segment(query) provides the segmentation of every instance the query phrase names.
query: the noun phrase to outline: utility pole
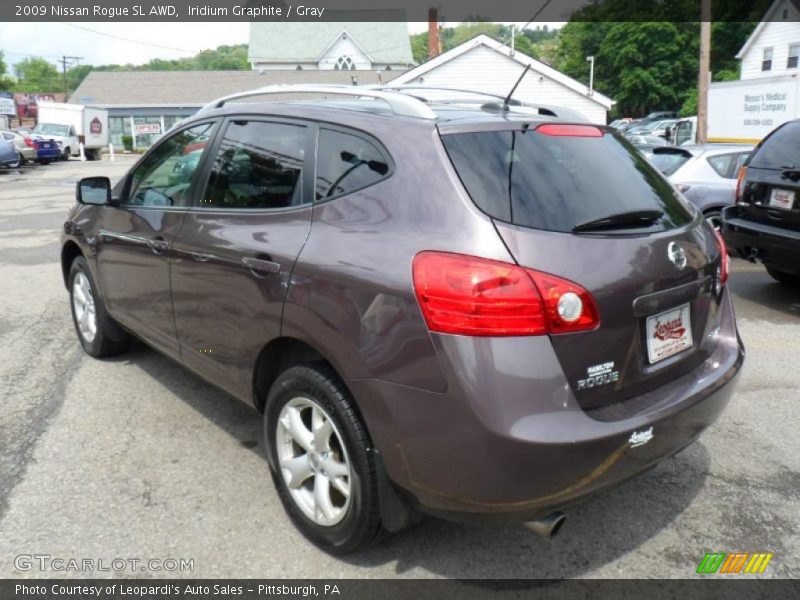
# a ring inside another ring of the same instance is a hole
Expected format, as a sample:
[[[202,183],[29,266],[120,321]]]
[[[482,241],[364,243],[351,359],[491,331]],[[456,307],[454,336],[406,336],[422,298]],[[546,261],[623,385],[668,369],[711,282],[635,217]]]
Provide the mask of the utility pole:
[[[62,67],[63,76],[64,92],[65,97],[64,100],[66,102],[68,98],[67,66],[68,62],[81,60],[84,57],[70,56],[62,55],[62,58],[57,61],[61,63]]]
[[[510,55],[513,57],[515,54],[515,46],[516,28],[514,23],[512,23],[511,26],[511,50]]]
[[[711,16],[711,0],[702,0],[701,9],[700,38],[700,48],[697,105],[697,129],[696,140],[698,144],[705,144],[707,140],[708,114],[708,92],[710,76]]]

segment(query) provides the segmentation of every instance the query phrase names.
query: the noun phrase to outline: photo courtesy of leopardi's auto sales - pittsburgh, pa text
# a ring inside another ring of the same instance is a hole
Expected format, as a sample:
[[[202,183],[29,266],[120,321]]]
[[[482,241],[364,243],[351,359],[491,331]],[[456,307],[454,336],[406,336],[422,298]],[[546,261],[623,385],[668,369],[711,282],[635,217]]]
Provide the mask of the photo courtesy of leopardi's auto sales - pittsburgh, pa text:
[[[800,598],[800,4],[800,0],[283,0],[13,0],[0,8],[0,600],[344,598],[348,600],[662,598]]]

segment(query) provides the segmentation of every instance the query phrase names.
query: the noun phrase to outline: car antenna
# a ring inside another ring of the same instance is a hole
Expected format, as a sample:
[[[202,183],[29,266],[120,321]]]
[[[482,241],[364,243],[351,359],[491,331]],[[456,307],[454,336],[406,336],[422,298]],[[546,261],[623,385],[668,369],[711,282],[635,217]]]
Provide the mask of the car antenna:
[[[520,76],[517,80],[507,96],[503,101],[502,105],[496,102],[485,103],[481,108],[487,110],[503,112],[509,112],[509,107],[512,103],[519,104],[517,101],[512,101],[512,97],[520,83],[530,68],[530,63],[525,68]]]
[[[508,110],[509,105],[512,97],[520,83],[530,68],[530,63],[525,68],[505,99],[503,103],[503,111]]]

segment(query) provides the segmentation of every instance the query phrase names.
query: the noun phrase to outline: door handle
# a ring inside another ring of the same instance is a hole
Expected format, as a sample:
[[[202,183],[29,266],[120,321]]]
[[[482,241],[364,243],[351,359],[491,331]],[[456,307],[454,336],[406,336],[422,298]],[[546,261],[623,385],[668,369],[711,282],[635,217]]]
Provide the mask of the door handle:
[[[194,252],[190,252],[191,257],[196,261],[201,262],[207,262],[211,260],[212,256],[208,254]]]
[[[161,238],[155,238],[147,241],[147,244],[155,254],[160,254],[167,250],[168,246],[168,242]]]
[[[280,263],[267,259],[261,259],[246,257],[241,260],[245,267],[249,269],[251,273],[259,277],[263,276],[263,274],[277,274],[281,269]]]

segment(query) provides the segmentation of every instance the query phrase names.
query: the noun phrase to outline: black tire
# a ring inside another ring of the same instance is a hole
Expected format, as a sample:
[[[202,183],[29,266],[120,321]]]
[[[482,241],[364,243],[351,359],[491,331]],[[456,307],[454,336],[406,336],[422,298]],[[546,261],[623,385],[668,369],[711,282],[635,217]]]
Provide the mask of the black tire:
[[[285,509],[296,526],[308,539],[330,553],[342,555],[354,552],[371,544],[379,539],[383,531],[381,524],[377,472],[372,455],[370,439],[349,392],[332,369],[323,363],[291,367],[281,374],[270,389],[264,414],[264,445],[267,450],[272,477]],[[292,496],[279,466],[278,432],[280,411],[290,402],[300,397],[312,400],[322,408],[340,434],[350,466],[350,495],[346,513],[339,523],[322,526],[307,516]]]
[[[67,161],[70,159],[71,153],[71,149],[68,147],[64,149],[60,160]]]
[[[125,330],[121,328],[107,312],[100,296],[87,263],[84,257],[78,256],[73,261],[70,268],[69,279],[70,307],[77,336],[85,352],[95,358],[104,358],[123,353],[128,350],[130,343],[130,336]],[[76,296],[75,281],[81,275],[88,283],[93,301],[96,331],[92,339],[88,339],[82,330],[76,310]]]
[[[784,285],[792,287],[800,287],[800,275],[790,274],[765,265],[768,274],[775,280]]]
[[[9,162],[7,166],[13,169],[16,169],[21,167],[24,163],[24,159],[21,153],[17,151],[17,160],[14,162],[10,163]]]

